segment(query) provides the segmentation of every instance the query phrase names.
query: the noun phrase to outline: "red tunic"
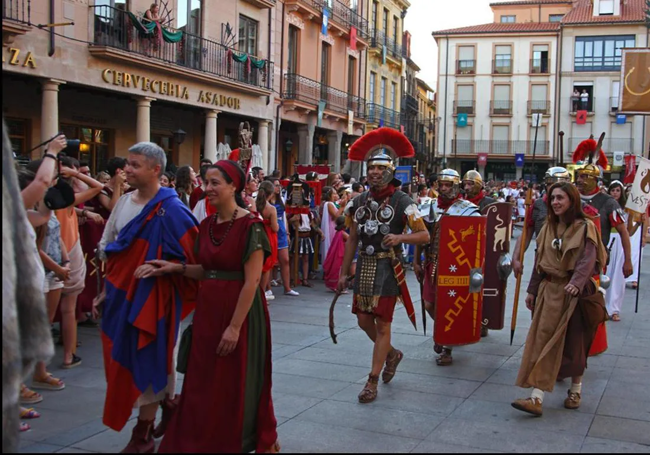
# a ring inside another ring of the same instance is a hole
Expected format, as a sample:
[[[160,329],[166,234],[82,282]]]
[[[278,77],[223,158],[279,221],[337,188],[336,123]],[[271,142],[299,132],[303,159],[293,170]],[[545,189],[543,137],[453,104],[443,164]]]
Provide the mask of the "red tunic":
[[[192,347],[179,404],[158,452],[175,453],[191,453],[204,452],[217,453],[268,450],[277,440],[277,427],[271,395],[271,337],[269,314],[263,299],[263,292],[259,291],[241,328],[237,347],[230,355],[222,357],[215,354],[224,332],[229,325],[243,285],[244,280],[207,279],[202,281],[193,322]],[[211,242],[209,234],[210,218],[205,219],[199,227],[198,262],[207,270],[244,273],[245,253],[263,248],[268,255],[268,245],[259,218],[248,216],[235,221],[227,240],[217,247]],[[222,238],[229,222],[215,225],[214,238]],[[254,230],[258,222],[259,236]]]
[[[265,260],[263,268],[263,272],[267,272],[271,270],[275,265],[278,261],[278,239],[277,232],[273,232],[270,225],[270,220],[264,220],[264,227],[271,246],[271,255]]]

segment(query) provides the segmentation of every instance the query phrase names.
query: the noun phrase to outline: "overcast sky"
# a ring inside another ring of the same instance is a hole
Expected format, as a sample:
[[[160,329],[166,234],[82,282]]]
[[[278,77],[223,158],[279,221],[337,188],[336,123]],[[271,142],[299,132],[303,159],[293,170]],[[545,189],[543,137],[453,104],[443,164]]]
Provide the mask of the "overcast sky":
[[[436,88],[438,51],[436,43],[431,35],[432,31],[468,26],[492,22],[494,17],[488,4],[496,0],[410,0],[411,5],[405,18],[405,28],[412,34],[411,47],[411,59],[422,69],[417,76],[426,82],[434,89]]]

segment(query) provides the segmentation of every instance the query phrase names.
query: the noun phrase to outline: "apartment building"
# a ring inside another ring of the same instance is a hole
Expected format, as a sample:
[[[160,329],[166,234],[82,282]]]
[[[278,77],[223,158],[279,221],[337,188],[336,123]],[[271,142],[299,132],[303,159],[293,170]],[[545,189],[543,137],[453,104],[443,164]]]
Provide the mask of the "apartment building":
[[[571,153],[582,139],[607,133],[603,148],[612,160],[614,150],[637,154],[643,151],[648,132],[641,117],[617,116],[620,82],[621,49],[628,47],[648,47],[648,31],[645,25],[644,0],[518,0],[490,4],[494,14],[493,23],[433,32],[439,50],[438,105],[437,156],[441,166],[450,166],[461,172],[476,168],[488,178],[508,179],[535,176],[539,182],[549,164],[571,163]],[[542,114],[540,128],[533,127],[533,114]],[[613,167],[607,171],[613,178],[620,177],[621,168]],[[536,162],[534,173],[532,168],[533,154]]]
[[[540,0],[536,1],[514,1],[490,4],[494,14],[494,22],[487,24],[433,32],[439,49],[437,99],[437,114],[440,118],[436,137],[441,167],[452,167],[463,173],[471,169],[478,169],[486,178],[511,179],[532,175],[533,154],[536,162],[535,173],[539,181],[549,163],[553,163],[555,151],[553,139],[556,135],[556,106],[555,97],[559,76],[559,49],[560,21],[572,6],[571,0]],[[542,114],[538,129],[533,124],[533,114]],[[517,165],[515,158],[523,155],[523,168]]]
[[[16,152],[25,155],[35,145],[63,130],[68,138],[81,139],[80,159],[88,161],[93,172],[105,169],[105,163],[112,156],[125,156],[129,146],[138,141],[153,141],[162,146],[173,163],[197,165],[202,156],[216,160],[219,143],[237,148],[239,123],[248,120],[255,131],[253,139],[262,149],[264,163],[268,163],[270,134],[269,125],[274,119],[273,98],[274,65],[271,59],[271,26],[276,0],[170,0],[158,1],[158,18],[155,22],[144,18],[152,0],[105,0],[100,2],[5,0],[3,4],[3,108]],[[63,24],[50,28],[37,25]],[[41,150],[34,150],[32,157],[39,155]]]
[[[435,100],[435,91],[427,83],[416,77],[417,91],[418,111],[417,134],[421,155],[418,159],[424,161],[419,165],[419,170],[427,175],[433,171],[435,158],[434,154],[435,138],[435,123],[436,119]]]
[[[367,126],[369,130],[382,126],[400,129],[401,123],[400,111],[402,104],[402,79],[406,78],[407,64],[407,57],[403,43],[404,31],[404,18],[410,5],[408,0],[363,0],[368,6],[368,18],[370,25],[370,39],[368,55],[366,97],[367,101]]]
[[[365,61],[370,39],[370,33],[367,19],[366,2],[351,0],[282,0],[275,6],[275,30],[273,34],[273,44],[276,73],[275,90],[282,95],[282,99],[276,99],[275,108],[276,141],[270,167],[278,169],[285,175],[290,175],[295,171],[294,164],[328,164],[332,172],[340,172],[342,161],[347,158],[347,149],[354,139],[363,135],[367,117],[365,95]]]
[[[558,86],[559,115],[557,119],[559,129],[565,132],[565,155],[562,162],[571,162],[571,153],[580,142],[592,134],[597,138],[603,132],[607,133],[602,147],[610,159],[610,169],[606,172],[608,179],[620,178],[623,168],[615,165],[613,158],[614,152],[642,154],[647,148],[648,132],[642,116],[618,116],[620,84],[621,48],[649,48],[648,29],[645,24],[645,0],[579,0],[562,21],[561,76]],[[579,120],[577,114],[579,110],[587,111],[586,121]]]

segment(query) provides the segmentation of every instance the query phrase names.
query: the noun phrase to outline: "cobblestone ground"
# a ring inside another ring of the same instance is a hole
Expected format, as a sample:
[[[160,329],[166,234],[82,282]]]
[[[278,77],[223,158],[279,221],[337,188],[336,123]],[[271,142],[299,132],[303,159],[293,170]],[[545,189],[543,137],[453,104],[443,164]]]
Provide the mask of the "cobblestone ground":
[[[562,408],[569,380],[559,383],[555,391],[545,397],[543,418],[533,418],[511,408],[510,401],[528,394],[514,385],[531,316],[521,300],[513,346],[508,342],[515,280],[511,277],[505,330],[492,332],[477,344],[454,349],[454,366],[442,367],[435,366],[429,320],[427,336],[414,331],[402,307],[396,310],[392,343],[406,354],[396,376],[389,385],[380,384],[378,400],[363,406],[356,401],[369,371],[372,346],[350,312],[351,295],[343,295],[337,304],[336,321],[339,344],[331,344],[328,328],[328,310],[333,294],[326,291],[320,280],[313,289],[299,288],[300,297],[284,297],[276,287],[276,299],[270,303],[273,337],[273,394],[283,452],[627,452],[650,453],[650,249],[645,249],[638,315],[634,313],[635,292],[628,288],[620,322],[607,323],[609,349],[605,353],[591,359],[583,381],[582,407],[576,412]],[[35,407],[43,416],[30,422],[32,430],[22,435],[21,452],[117,452],[126,446],[134,420],[120,434],[105,428],[101,422],[105,382],[98,329],[80,328],[82,366],[70,371],[60,370],[62,350],[58,347],[51,371],[66,382],[66,389],[59,392],[43,392],[45,400]],[[410,272],[409,283],[420,323],[419,286]],[[529,271],[533,260],[532,248],[525,259]]]

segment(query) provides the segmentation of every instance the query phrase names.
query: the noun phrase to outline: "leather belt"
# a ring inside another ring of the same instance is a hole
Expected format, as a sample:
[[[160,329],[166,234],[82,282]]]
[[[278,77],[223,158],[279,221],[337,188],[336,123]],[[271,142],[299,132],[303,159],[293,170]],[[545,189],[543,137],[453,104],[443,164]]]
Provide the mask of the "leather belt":
[[[233,271],[211,270],[207,270],[203,273],[205,273],[205,279],[213,279],[227,281],[243,281],[245,277],[243,272],[239,271]]]
[[[299,238],[307,238],[311,237],[311,231],[307,232],[299,232],[298,235]]]
[[[565,284],[569,282],[571,278],[570,276],[564,277],[559,277],[548,275],[546,275],[543,279],[552,283],[561,284]]]
[[[390,258],[392,257],[390,252],[383,252],[375,253],[371,255],[366,254],[364,251],[360,251],[359,254],[364,257],[372,257],[377,259],[381,259]]]

